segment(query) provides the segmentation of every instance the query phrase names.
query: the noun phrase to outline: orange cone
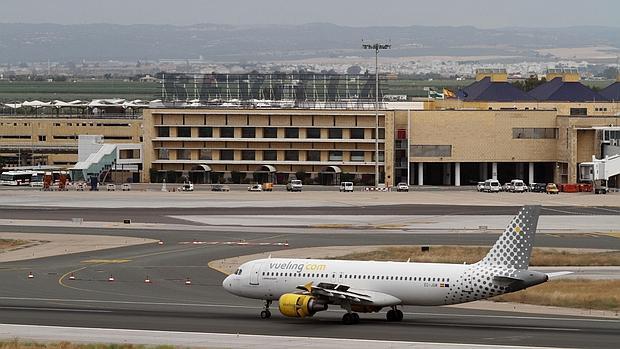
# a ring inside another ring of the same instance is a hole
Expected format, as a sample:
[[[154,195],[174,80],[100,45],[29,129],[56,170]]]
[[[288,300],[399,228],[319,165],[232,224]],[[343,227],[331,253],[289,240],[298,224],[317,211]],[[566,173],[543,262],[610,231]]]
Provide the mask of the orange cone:
[[[34,274],[31,272],[29,272],[28,277],[28,279],[33,279],[34,278]]]
[[[188,277],[185,282],[185,285],[190,286],[192,283],[190,278]]]
[[[109,282],[114,282],[115,280],[116,279],[112,276],[114,275],[110,275],[108,279]]]

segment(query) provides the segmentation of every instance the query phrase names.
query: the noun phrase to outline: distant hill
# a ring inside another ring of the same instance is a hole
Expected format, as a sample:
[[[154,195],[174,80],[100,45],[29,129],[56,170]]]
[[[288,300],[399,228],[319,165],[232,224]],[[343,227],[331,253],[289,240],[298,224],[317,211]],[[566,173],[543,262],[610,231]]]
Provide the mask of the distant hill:
[[[102,24],[72,25],[42,24],[0,24],[0,62],[7,63],[43,61],[118,60],[131,61],[139,59],[194,58],[201,56],[209,60],[236,62],[248,60],[271,61],[290,59],[360,55],[361,38],[391,39],[394,48],[387,54],[395,56],[447,55],[452,56],[475,55],[514,55],[535,57],[533,50],[544,48],[598,46],[608,46],[620,48],[620,28],[590,26],[546,29],[522,28],[482,29],[469,26],[461,27],[436,27],[420,26],[398,27],[350,27],[321,23],[299,25],[238,26],[206,24],[186,26],[156,25],[124,25]]]

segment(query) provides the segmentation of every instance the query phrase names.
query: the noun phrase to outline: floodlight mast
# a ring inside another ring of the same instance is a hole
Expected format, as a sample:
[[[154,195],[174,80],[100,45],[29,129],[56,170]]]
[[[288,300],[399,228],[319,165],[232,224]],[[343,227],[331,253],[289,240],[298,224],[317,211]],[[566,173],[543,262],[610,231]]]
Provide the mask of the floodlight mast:
[[[378,55],[380,50],[385,50],[391,48],[391,44],[378,43],[366,44],[362,43],[362,48],[365,49],[375,50],[375,117],[375,187],[378,187],[379,183],[379,114],[378,110],[379,98],[378,96],[379,92],[379,86],[378,63]],[[384,156],[384,162],[385,160],[385,154]],[[385,153],[385,147],[384,150]]]

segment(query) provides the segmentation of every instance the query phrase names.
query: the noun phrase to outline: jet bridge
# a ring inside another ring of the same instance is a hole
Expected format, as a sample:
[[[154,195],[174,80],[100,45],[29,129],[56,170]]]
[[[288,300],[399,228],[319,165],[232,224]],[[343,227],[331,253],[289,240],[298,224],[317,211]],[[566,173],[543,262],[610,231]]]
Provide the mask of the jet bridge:
[[[612,179],[620,174],[620,153],[612,156],[607,156],[602,159],[598,159],[594,156],[592,157],[592,161],[579,164],[579,181],[590,182],[594,183],[594,189],[597,193],[597,187],[605,187],[605,192],[609,180]]]

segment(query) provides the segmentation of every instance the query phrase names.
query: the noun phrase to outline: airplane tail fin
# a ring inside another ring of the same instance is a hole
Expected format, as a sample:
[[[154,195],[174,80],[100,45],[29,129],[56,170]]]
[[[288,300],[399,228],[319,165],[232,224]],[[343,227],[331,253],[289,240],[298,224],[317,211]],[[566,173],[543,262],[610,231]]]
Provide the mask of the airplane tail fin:
[[[508,269],[528,269],[533,243],[537,227],[541,206],[524,206],[513,219],[485,257],[479,263]]]

